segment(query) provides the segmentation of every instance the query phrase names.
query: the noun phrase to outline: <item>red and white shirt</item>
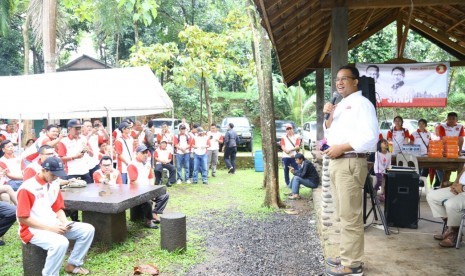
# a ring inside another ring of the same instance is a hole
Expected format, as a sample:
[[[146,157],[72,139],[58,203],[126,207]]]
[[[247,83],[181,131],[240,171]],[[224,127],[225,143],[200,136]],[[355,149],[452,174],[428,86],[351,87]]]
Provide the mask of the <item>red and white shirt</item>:
[[[141,162],[137,157],[136,160],[135,160],[129,164],[128,169],[128,178],[130,181],[136,181],[138,185],[149,185],[150,183],[149,179],[153,179],[154,175],[150,162],[144,162],[146,163]]]
[[[203,155],[207,153],[207,148],[211,147],[210,146],[210,140],[208,136],[204,135],[203,136],[197,135],[198,136],[194,136],[193,145],[192,143],[193,149],[193,151],[195,155]]]
[[[123,135],[115,141],[115,150],[118,155],[122,155],[124,158],[128,163],[128,164],[133,160],[135,156],[134,149],[134,140],[131,136],[125,137]],[[117,158],[117,166],[118,170],[122,173],[127,173],[127,165],[120,160],[121,159]]]
[[[17,176],[15,175],[19,176],[22,175],[21,160],[19,157],[14,156],[14,155],[9,157],[5,154],[4,156],[0,158],[0,168],[4,169],[8,169],[11,174]],[[4,178],[6,183],[7,182],[11,179],[5,174]]]
[[[209,146],[208,150],[219,150],[220,146],[218,145],[221,143],[223,143],[223,137],[221,133],[217,131],[215,132],[208,131],[207,133],[207,137],[210,139],[210,148]]]
[[[181,154],[190,153],[190,148],[193,140],[190,136],[189,134],[179,134],[179,135],[174,137],[174,145],[176,148],[177,152],[177,153]],[[186,148],[185,152],[183,152],[176,147],[178,146],[179,146],[183,148]]]
[[[122,179],[121,174],[118,170],[112,169],[109,175],[108,184],[122,184]],[[101,169],[99,169],[93,173],[93,179],[94,183],[100,183],[104,182],[101,180],[106,178],[106,177],[104,173],[103,173]]]
[[[17,199],[18,197],[17,214],[16,212],[18,218],[25,218],[30,217],[41,222],[49,226],[54,226],[60,224],[59,220],[56,213],[60,210],[65,208],[63,199],[58,182],[48,183],[37,175],[33,178],[29,179],[22,184],[18,190]],[[33,236],[37,231],[39,230],[20,223],[19,232],[21,240],[25,243],[29,243]]]
[[[408,138],[410,135],[408,129],[403,128],[399,130],[395,128],[391,129],[387,132],[387,137],[388,141],[392,141],[393,147],[393,154],[397,154],[397,153],[401,152],[402,146],[405,142],[405,138]]]
[[[99,138],[97,134],[95,134],[88,137],[88,144],[93,153],[98,153],[100,149],[99,148],[99,144],[98,142]],[[91,156],[87,154],[85,154],[85,157],[87,160],[88,169],[90,170],[97,166],[99,164],[100,160],[98,157],[98,154],[93,154],[93,156]]]
[[[448,126],[447,123],[441,123],[439,127],[438,125],[438,134],[440,138],[445,137],[443,136],[452,137],[454,136],[461,137],[465,136],[465,133],[464,128],[461,124],[457,124],[453,126]]]
[[[34,177],[42,170],[41,161],[39,158],[38,160],[27,165],[23,172],[23,180],[25,181],[29,179]]]
[[[163,160],[169,162],[172,160],[173,156],[173,155],[167,148],[163,149],[162,150],[159,146],[154,152],[153,157],[156,162],[156,164],[160,164],[162,162],[158,161],[156,160],[158,159]]]
[[[375,154],[375,161],[373,167],[375,173],[385,173],[386,171],[391,165],[392,154],[390,152],[386,152],[384,155],[382,152],[377,151]]]
[[[62,139],[57,145],[57,152],[60,157],[73,157],[79,155],[83,150],[87,146],[89,150],[93,149],[87,144],[87,138],[82,135],[76,139],[69,135]],[[67,169],[67,173],[70,175],[83,175],[89,172],[88,161],[86,157],[87,153],[81,158],[78,158],[64,162]]]
[[[420,154],[424,155],[427,154],[429,142],[431,139],[431,135],[427,130],[423,131],[422,132],[419,128],[418,130],[414,132],[410,135],[410,138],[416,145],[420,145]]]
[[[300,145],[300,136],[296,134],[289,136],[287,134],[283,136],[282,136],[280,141],[281,149],[283,150],[282,155],[283,158],[290,157],[294,157],[297,152],[295,150],[291,151],[288,155],[285,151],[286,149],[287,151],[293,148],[301,146]]]

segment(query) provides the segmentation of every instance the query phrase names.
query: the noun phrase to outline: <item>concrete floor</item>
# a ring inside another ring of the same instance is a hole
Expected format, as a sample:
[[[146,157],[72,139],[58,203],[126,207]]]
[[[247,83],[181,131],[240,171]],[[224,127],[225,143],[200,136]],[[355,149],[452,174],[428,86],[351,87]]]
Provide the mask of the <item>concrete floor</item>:
[[[418,229],[414,229],[390,227],[391,234],[386,236],[380,220],[375,222],[372,214],[367,221],[365,232],[365,240],[364,275],[465,275],[465,242],[462,242],[460,249],[450,248],[443,248],[438,245],[438,241],[433,239],[433,235],[442,231],[442,223],[436,223],[420,219],[418,223]],[[337,255],[338,250],[339,234],[337,233],[338,225],[335,221],[332,226],[327,226],[329,220],[322,220],[321,201],[321,188],[314,190],[313,197],[316,212],[319,218],[319,230],[324,250],[325,257],[333,257]],[[431,211],[426,201],[425,195],[423,194],[420,201],[420,217],[426,219],[439,222],[441,220],[432,217]],[[368,226],[372,222],[375,224]],[[372,206],[369,202],[368,207]],[[326,226],[322,225],[326,222]]]

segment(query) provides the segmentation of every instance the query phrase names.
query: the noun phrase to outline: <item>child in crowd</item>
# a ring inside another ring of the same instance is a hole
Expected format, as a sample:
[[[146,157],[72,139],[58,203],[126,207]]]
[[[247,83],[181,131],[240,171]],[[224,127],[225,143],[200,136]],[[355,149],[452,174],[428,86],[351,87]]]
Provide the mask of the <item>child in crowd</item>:
[[[382,188],[382,192],[379,196],[380,201],[384,201],[385,188],[384,177],[385,172],[386,174],[386,169],[391,166],[391,154],[388,149],[388,141],[385,139],[380,139],[377,144],[377,151],[375,154],[374,170],[376,177],[376,184],[374,188],[375,191],[378,191],[381,186]]]
[[[396,154],[400,152],[401,152],[403,143],[404,144],[408,144],[408,140],[410,136],[409,131],[405,128],[403,128],[403,118],[400,116],[396,116],[393,121],[394,125],[394,127],[388,131],[387,136],[387,140],[392,144],[393,148],[392,154]]]

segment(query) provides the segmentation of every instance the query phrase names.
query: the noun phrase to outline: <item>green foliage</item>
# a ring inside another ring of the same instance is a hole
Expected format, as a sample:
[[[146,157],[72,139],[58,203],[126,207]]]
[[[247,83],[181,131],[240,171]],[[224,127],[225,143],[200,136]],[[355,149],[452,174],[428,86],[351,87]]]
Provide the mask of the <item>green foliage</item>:
[[[23,46],[22,35],[20,30],[16,28],[11,28],[5,36],[0,36],[0,76],[19,75],[23,74]]]

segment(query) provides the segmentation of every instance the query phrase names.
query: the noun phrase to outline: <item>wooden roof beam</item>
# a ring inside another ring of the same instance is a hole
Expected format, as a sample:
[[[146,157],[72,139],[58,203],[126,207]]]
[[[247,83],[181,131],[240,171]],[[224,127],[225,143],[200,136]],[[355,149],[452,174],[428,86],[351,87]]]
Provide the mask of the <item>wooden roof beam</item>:
[[[366,30],[367,31],[361,33],[357,36],[350,39],[349,40],[349,50],[353,48],[361,43],[367,39],[393,22],[397,18],[398,14],[398,13],[395,12],[389,17],[383,19],[382,22],[375,22],[372,24],[373,28]]]
[[[456,23],[447,29],[446,32],[448,33],[454,29],[461,24],[463,24],[465,22],[465,18],[461,20]]]
[[[340,7],[345,6],[351,9],[356,9],[389,8],[410,7],[412,2],[411,0],[388,0],[390,1],[382,0],[320,0],[320,6],[321,10],[329,10],[336,7]],[[453,5],[463,4],[463,0],[440,0],[442,1],[434,0],[415,0],[413,4],[414,7],[430,6],[434,6]]]
[[[414,20],[411,22],[411,26],[413,26],[420,32],[425,34],[454,51],[458,53],[462,56],[465,56],[465,48],[461,46],[457,43],[452,41],[449,36],[445,35],[442,31],[438,30],[438,32],[437,32],[430,28]]]
[[[332,33],[331,28],[330,26],[330,31],[328,33],[327,39],[319,58],[318,61],[320,63],[322,62],[329,50],[331,43],[331,37]]]
[[[372,10],[368,13],[367,17],[363,23],[360,29],[360,32],[363,32],[367,26],[372,17],[374,13],[375,9],[370,9]]]

